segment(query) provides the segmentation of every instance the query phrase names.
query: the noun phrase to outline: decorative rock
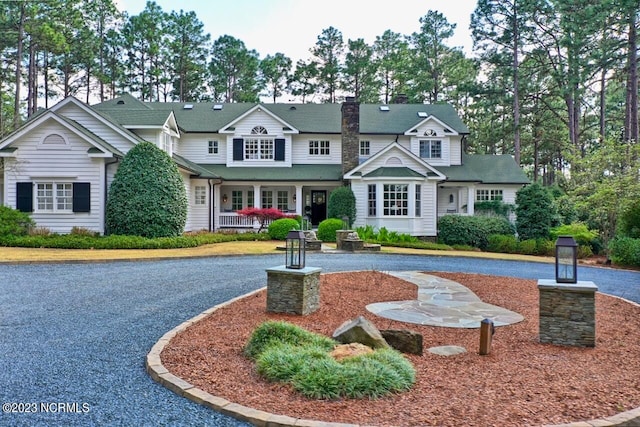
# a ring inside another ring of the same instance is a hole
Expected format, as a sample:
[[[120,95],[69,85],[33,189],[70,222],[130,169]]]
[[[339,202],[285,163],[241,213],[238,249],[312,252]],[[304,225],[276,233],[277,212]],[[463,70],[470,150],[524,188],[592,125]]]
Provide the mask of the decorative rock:
[[[344,344],[336,346],[330,353],[331,357],[338,361],[342,360],[346,358],[369,354],[375,352],[372,348],[362,344],[358,343],[351,343],[349,344]]]
[[[391,347],[403,353],[422,355],[423,353],[423,339],[422,335],[414,331],[408,330],[381,330],[381,335]]]
[[[435,354],[443,356],[451,356],[466,353],[466,349],[464,347],[449,345],[451,346],[442,346],[429,348],[428,352]]]
[[[339,342],[347,344],[350,343],[358,343],[363,344],[375,349],[378,348],[389,348],[389,345],[382,336],[379,330],[370,322],[360,315],[357,319],[344,322],[341,326],[337,328],[333,334],[333,338]]]

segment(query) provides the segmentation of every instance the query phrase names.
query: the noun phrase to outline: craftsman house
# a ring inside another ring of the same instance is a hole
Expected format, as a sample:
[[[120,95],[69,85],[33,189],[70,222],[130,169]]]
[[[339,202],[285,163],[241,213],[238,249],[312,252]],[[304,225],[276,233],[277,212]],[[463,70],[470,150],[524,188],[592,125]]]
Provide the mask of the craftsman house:
[[[0,142],[0,159],[5,163],[0,180],[0,203],[30,213],[37,225],[61,233],[69,232],[74,225],[104,233],[106,199],[109,186],[121,160],[130,148],[142,141],[150,141],[173,157],[182,174],[189,199],[186,231],[255,228],[255,224],[235,212],[246,207],[275,207],[291,214],[306,215],[315,226],[327,217],[327,201],[332,189],[345,184],[350,185],[356,195],[357,217],[354,226],[370,225],[419,236],[437,236],[437,218],[447,214],[473,215],[475,201],[498,199],[513,204],[516,191],[529,181],[510,156],[469,155],[464,152],[464,140],[469,131],[451,106],[400,103],[385,105],[360,104],[349,98],[342,104],[176,103],[141,102],[128,94],[90,107],[72,96],[40,113]]]

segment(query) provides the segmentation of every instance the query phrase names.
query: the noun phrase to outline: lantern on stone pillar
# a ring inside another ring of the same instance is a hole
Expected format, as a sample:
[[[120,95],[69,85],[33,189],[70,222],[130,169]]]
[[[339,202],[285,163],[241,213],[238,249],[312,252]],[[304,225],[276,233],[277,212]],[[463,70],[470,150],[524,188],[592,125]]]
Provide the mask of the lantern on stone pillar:
[[[561,283],[577,283],[577,249],[578,245],[572,236],[559,236],[556,242],[555,271],[556,282]]]
[[[305,235],[303,231],[299,230],[290,230],[286,237],[286,258],[285,267],[289,269],[303,269],[305,266]]]

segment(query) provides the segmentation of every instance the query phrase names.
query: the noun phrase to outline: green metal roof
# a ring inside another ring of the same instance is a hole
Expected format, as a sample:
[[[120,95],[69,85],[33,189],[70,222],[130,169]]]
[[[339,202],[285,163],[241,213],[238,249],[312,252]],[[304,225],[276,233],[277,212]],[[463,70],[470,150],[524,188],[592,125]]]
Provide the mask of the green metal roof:
[[[407,167],[380,167],[364,175],[364,177],[386,177],[405,178],[409,178],[418,177],[423,178],[426,176],[419,173]]]
[[[220,177],[212,172],[189,160],[183,157],[176,154],[173,154],[172,158],[177,165],[183,169],[191,171],[195,175],[200,178],[211,179],[219,179]]]
[[[209,173],[228,181],[338,181],[342,180],[342,165],[326,164],[295,164],[290,167],[228,167],[223,164],[200,164],[198,165]]]
[[[529,184],[530,181],[522,170],[516,163],[512,156],[508,155],[473,155],[463,154],[463,165],[444,167],[434,167],[439,171],[446,175],[449,182],[480,182],[486,184]]]
[[[179,127],[183,132],[204,133],[215,133],[253,108],[259,105],[284,121],[302,133],[318,133],[341,134],[341,112],[342,104],[282,104],[183,102],[142,102],[129,95],[122,96],[93,106],[97,111],[112,117],[114,121],[124,126],[162,126],[170,113],[174,113]],[[434,116],[455,132],[463,134],[470,133],[453,107],[447,104],[390,104],[387,111],[380,110],[381,104],[360,104],[360,134],[377,134],[398,135],[410,130],[430,116]],[[185,109],[186,104],[191,107]],[[214,110],[214,106],[221,107]]]

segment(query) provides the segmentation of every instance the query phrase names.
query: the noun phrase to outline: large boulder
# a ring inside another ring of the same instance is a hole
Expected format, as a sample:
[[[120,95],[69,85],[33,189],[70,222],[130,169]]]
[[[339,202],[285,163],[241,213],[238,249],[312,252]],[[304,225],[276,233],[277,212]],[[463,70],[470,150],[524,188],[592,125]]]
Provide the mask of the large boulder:
[[[335,330],[332,337],[337,341],[344,344],[355,343],[363,344],[374,349],[379,348],[388,348],[390,347],[376,327],[362,316],[360,316],[354,320],[348,320]]]
[[[403,353],[421,355],[423,354],[423,339],[422,335],[414,331],[404,329],[402,330],[380,330],[382,336],[391,347]]]

